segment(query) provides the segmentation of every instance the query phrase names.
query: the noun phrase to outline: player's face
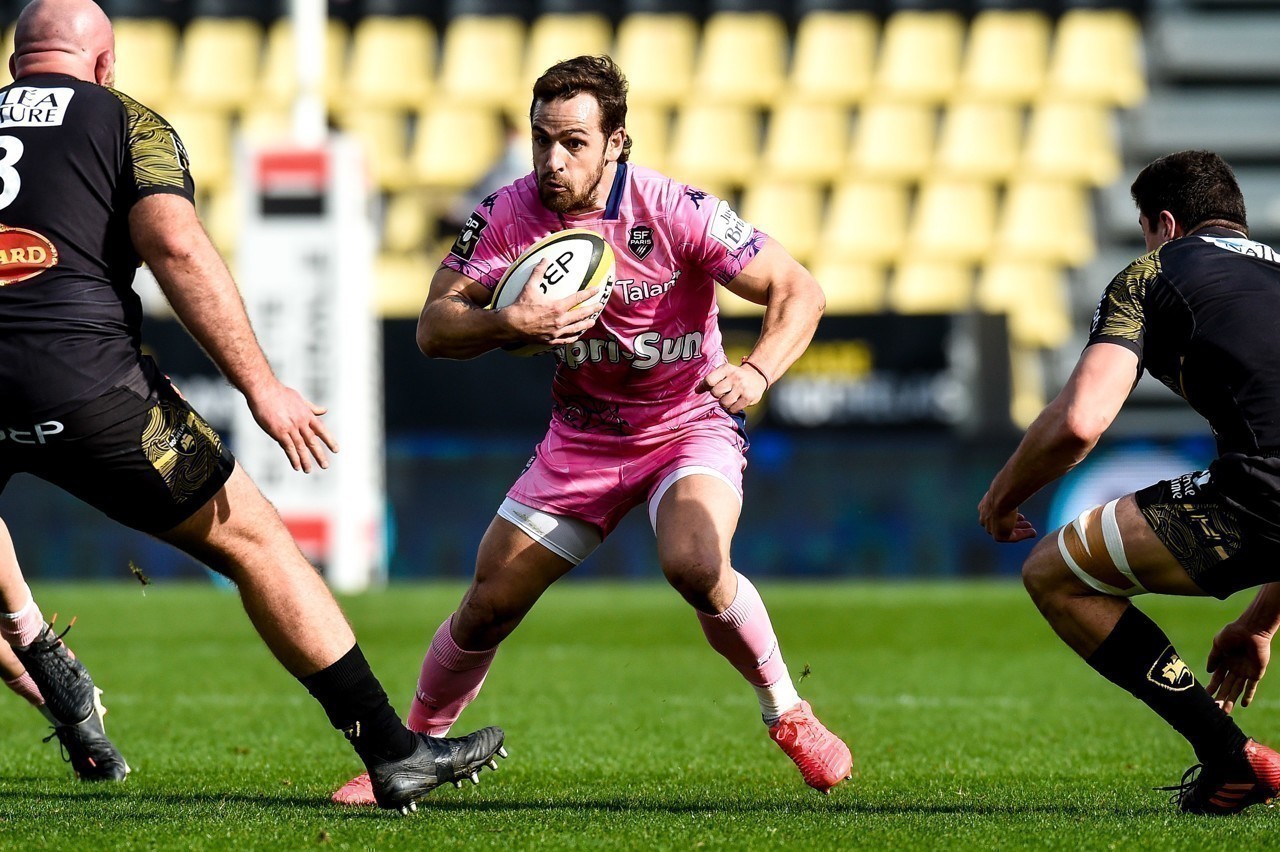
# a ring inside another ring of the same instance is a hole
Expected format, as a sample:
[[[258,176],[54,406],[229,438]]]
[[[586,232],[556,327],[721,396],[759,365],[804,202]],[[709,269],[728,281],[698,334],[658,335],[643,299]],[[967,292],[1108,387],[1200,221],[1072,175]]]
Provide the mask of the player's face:
[[[581,94],[571,98],[535,102],[531,120],[533,160],[541,201],[550,211],[571,214],[588,212],[602,207],[601,186],[607,169],[611,175],[621,150],[624,131],[620,129],[607,138],[602,130],[599,104],[592,94]]]

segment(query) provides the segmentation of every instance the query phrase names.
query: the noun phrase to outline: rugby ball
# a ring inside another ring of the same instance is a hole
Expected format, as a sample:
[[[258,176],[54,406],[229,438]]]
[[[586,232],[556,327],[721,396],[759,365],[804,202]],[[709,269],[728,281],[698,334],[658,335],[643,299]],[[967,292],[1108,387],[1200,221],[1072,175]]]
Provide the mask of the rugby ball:
[[[611,293],[615,278],[615,258],[611,247],[600,235],[588,229],[576,228],[552,233],[530,246],[505,272],[495,287],[489,307],[497,311],[511,305],[526,287],[536,287],[544,295],[554,300],[600,284],[602,289],[596,301],[602,311]],[[542,344],[524,344],[507,348],[514,354],[524,356],[536,355],[553,348]],[[531,277],[532,270],[545,258],[547,264],[539,276]]]

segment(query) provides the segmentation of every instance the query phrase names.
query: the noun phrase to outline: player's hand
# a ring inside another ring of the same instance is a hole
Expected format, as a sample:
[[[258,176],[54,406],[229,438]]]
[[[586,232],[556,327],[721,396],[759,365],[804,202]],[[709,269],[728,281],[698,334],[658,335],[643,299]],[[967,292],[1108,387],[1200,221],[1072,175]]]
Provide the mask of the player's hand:
[[[710,392],[729,413],[737,414],[759,402],[767,389],[767,383],[762,374],[754,369],[725,363],[709,372],[703,379],[698,388],[699,391]]]
[[[1026,517],[1016,509],[1005,512],[997,512],[991,493],[988,491],[979,504],[979,522],[993,539],[998,542],[1018,542],[1037,536],[1037,532]]]
[[[330,452],[338,452],[338,445],[320,418],[327,410],[310,402],[297,391],[280,383],[275,383],[247,398],[250,409],[258,425],[281,446],[294,470],[311,473],[312,460],[324,470],[328,467],[327,447]]]
[[[1252,631],[1236,620],[1228,624],[1214,637],[1206,668],[1212,674],[1206,689],[1220,704],[1225,712],[1230,713],[1237,702],[1246,708],[1253,700],[1259,681],[1264,675],[1269,661],[1271,636]]]
[[[541,293],[538,288],[521,285],[522,289],[512,304],[502,310],[511,328],[523,342],[558,345],[574,342],[594,325],[602,312],[598,300],[603,287],[595,286],[559,299],[552,299]],[[528,280],[541,277],[547,261],[543,259],[532,269]]]

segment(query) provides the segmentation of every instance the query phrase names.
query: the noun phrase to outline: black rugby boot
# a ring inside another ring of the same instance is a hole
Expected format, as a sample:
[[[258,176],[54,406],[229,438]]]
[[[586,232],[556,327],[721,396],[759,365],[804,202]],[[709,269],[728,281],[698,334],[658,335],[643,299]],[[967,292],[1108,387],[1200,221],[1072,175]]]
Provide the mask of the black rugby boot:
[[[416,810],[416,802],[438,786],[451,782],[460,787],[463,778],[478,784],[478,772],[485,767],[497,769],[495,756],[505,758],[504,733],[500,727],[486,727],[461,738],[438,738],[419,733],[415,735],[418,741],[414,752],[402,760],[367,763],[374,795],[379,806],[406,814]]]

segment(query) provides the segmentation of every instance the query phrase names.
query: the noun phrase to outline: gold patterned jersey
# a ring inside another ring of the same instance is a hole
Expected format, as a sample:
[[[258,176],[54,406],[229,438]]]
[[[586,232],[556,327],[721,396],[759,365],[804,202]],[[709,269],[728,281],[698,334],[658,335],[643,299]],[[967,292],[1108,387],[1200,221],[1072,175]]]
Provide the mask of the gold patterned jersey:
[[[149,362],[138,351],[143,310],[131,284],[140,261],[127,229],[130,210],[139,199],[155,193],[172,193],[192,200],[194,192],[183,145],[170,125],[153,111],[120,92],[63,75],[44,74],[25,77],[0,90],[0,346],[0,409],[13,416],[40,417],[69,411],[114,387],[132,387],[145,394],[150,378]]]
[[[1265,245],[1248,239],[1236,231],[1213,227],[1170,242],[1134,261],[1109,284],[1101,299],[1091,327],[1089,344],[1108,342],[1123,346],[1138,354],[1142,368],[1189,402],[1212,425],[1220,452],[1251,454],[1280,452],[1280,255]]]

